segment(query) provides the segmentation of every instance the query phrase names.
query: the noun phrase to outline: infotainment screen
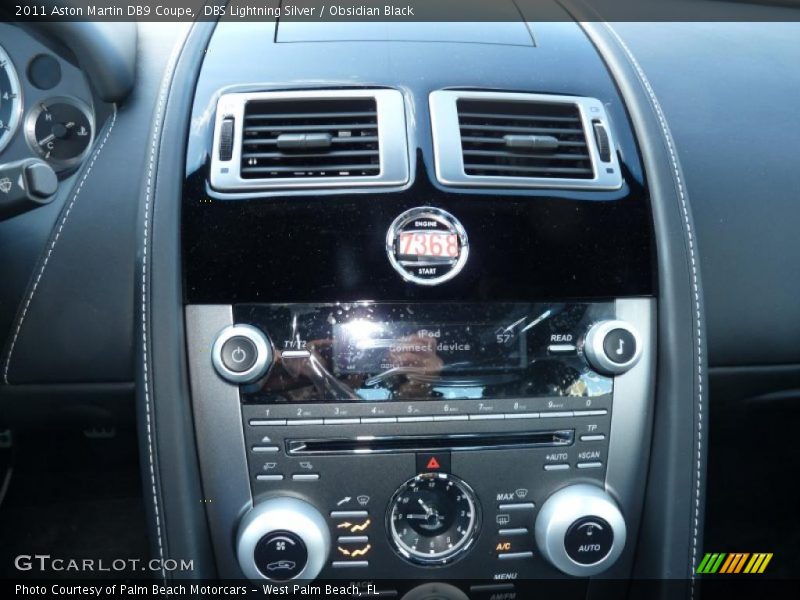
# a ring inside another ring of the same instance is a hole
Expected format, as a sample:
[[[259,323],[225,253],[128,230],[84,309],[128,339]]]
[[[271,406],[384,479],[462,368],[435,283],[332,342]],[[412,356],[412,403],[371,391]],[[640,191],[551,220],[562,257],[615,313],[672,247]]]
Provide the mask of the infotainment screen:
[[[331,304],[245,305],[235,307],[235,321],[254,325],[268,335],[276,357],[268,374],[261,382],[241,389],[244,402],[277,403],[359,402],[521,398],[536,396],[595,396],[611,392],[612,380],[593,371],[582,356],[581,343],[587,329],[596,321],[613,317],[613,303],[475,303],[417,304],[360,302]]]
[[[357,319],[333,326],[333,365],[335,374],[365,374],[377,376],[405,371],[410,374],[415,371],[429,375],[471,372],[504,371],[511,369],[524,369],[527,363],[525,336],[516,334],[503,323],[468,323],[377,322]]]

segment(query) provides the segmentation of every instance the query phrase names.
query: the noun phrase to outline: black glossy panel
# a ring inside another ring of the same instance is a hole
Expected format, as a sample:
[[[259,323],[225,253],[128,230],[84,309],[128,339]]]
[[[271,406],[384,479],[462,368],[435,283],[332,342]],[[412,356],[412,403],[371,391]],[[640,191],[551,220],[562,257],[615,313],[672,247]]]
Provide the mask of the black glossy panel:
[[[421,179],[411,190],[399,193],[321,198],[306,197],[285,200],[205,201],[198,175],[190,180],[184,211],[184,259],[187,300],[191,303],[219,303],[376,300],[509,300],[556,299],[647,295],[653,292],[651,277],[651,236],[646,205],[640,195],[613,202],[592,202],[551,198],[491,197],[441,192]],[[385,251],[385,235],[391,223],[404,209],[429,204],[448,210],[462,222],[470,239],[470,257],[464,269],[456,278],[432,289],[404,282],[390,264]]]

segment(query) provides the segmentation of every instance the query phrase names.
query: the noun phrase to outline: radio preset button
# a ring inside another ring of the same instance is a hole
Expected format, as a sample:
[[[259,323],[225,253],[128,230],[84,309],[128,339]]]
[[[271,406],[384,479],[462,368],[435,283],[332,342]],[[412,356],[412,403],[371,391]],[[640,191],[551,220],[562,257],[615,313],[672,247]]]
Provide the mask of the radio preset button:
[[[397,423],[397,417],[363,417],[359,420],[361,424],[390,424]]]
[[[600,416],[604,416],[608,414],[608,411],[605,409],[598,410],[582,410],[574,411],[573,415],[577,417]]]
[[[249,424],[252,426],[284,426],[288,423],[286,419],[250,419]]]

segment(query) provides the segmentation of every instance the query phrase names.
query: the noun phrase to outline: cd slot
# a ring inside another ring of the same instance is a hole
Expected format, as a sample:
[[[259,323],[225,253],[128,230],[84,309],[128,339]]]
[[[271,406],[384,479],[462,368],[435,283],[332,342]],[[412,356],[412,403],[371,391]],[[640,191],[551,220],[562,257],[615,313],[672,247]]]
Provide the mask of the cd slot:
[[[427,436],[360,436],[352,438],[336,438],[290,439],[286,441],[287,453],[293,456],[322,455],[372,454],[406,452],[460,451],[565,446],[571,445],[574,440],[574,430],[557,430],[551,431],[503,433],[489,434],[460,434]]]

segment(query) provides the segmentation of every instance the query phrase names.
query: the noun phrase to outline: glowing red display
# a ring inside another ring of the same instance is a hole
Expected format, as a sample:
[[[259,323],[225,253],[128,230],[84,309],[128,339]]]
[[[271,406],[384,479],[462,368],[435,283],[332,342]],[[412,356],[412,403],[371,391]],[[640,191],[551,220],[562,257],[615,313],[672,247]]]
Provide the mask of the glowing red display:
[[[405,256],[416,256],[440,258],[451,258],[456,259],[459,255],[459,242],[457,234],[453,233],[437,232],[435,231],[423,232],[401,232],[399,238],[399,254]]]

